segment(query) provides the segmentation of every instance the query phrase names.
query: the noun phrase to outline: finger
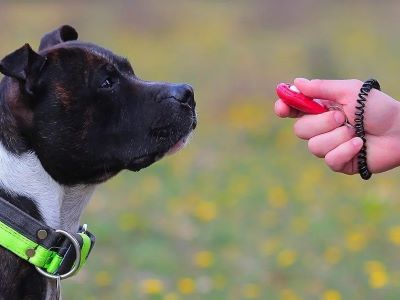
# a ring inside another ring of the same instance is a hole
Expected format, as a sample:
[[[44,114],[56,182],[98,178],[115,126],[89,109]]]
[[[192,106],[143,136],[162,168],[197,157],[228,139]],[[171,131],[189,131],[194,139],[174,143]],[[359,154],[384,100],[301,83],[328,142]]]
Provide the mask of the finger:
[[[336,172],[344,172],[349,173],[350,170],[348,168],[349,164],[352,163],[353,158],[358,154],[362,147],[363,143],[362,138],[356,137],[340,145],[331,151],[327,153],[325,157],[325,161],[332,170]]]
[[[357,174],[358,172],[358,163],[357,158],[356,160],[354,156],[354,158],[344,165],[342,171],[341,169],[341,173],[349,175]]]
[[[286,118],[288,117],[292,118],[296,118],[304,114],[297,110],[292,108],[283,102],[282,100],[278,99],[275,103],[275,108],[274,106],[275,114],[278,116],[282,118]]]
[[[298,119],[294,125],[294,131],[296,135],[300,138],[305,139],[309,139],[313,137],[333,130],[343,125],[345,121],[345,115],[340,111],[332,111],[316,115],[306,115]]]
[[[352,127],[346,126],[342,126],[331,131],[324,134],[318,135],[311,138],[308,143],[308,147],[311,153],[318,157],[322,158],[326,156],[328,152],[332,151],[334,149],[340,145],[352,139],[355,135],[355,131]]]
[[[340,102],[344,97],[345,95],[354,91],[358,91],[362,85],[361,81],[353,79],[351,80],[324,80],[318,79],[310,80],[302,78],[296,78],[294,81],[294,85],[304,94],[312,98],[321,99]]]

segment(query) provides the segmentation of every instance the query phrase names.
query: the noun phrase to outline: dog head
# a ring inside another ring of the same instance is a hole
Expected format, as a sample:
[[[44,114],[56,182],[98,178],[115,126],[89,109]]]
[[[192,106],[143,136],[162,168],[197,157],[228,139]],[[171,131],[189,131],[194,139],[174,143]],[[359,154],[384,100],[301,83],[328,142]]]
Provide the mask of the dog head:
[[[81,183],[96,183],[104,181],[124,169],[137,171],[150,165],[168,153],[174,152],[182,147],[197,123],[193,90],[190,85],[146,81],[139,79],[135,74],[128,60],[114,54],[110,51],[96,45],[79,41],[77,32],[71,26],[64,26],[42,37],[38,53],[27,44],[5,57],[0,63],[0,70],[5,76],[6,95],[5,99],[29,148],[36,153],[44,168],[54,179],[63,184],[70,185]]]

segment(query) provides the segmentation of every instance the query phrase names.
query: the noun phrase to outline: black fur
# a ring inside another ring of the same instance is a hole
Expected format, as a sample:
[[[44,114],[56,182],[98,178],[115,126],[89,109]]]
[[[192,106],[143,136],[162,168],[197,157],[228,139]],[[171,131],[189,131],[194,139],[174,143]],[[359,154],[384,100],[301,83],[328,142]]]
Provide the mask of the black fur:
[[[35,270],[33,266],[7,250],[0,247],[0,274],[0,300],[43,299],[46,292],[44,278]],[[25,212],[29,214],[38,220],[43,221],[42,217],[36,206],[32,200],[24,196],[12,195],[0,188],[0,197],[8,201]]]
[[[104,181],[124,169],[137,171],[151,164],[160,158],[175,144],[189,133],[196,126],[195,107],[192,88],[188,85],[151,82],[144,81],[135,76],[129,62],[96,45],[74,41],[60,44],[42,51],[40,56],[33,55],[31,49],[18,50],[7,57],[8,61],[23,60],[26,54],[40,61],[29,61],[36,70],[25,70],[26,74],[33,74],[33,78],[16,77],[9,83],[3,82],[1,87],[19,85],[19,100],[10,106],[26,143],[38,156],[47,172],[60,183],[70,185],[81,183],[95,183]],[[21,74],[21,65],[15,70],[10,70],[8,64],[0,64],[0,69],[6,69],[6,74]],[[46,57],[46,64],[42,66],[42,57]],[[36,72],[40,66],[40,73]]]
[[[150,165],[165,155],[172,147],[183,139],[196,127],[195,102],[192,88],[188,85],[143,81],[137,77],[128,61],[97,45],[76,41],[78,35],[71,26],[63,26],[42,37],[39,54],[32,50],[28,44],[5,57],[0,63],[0,71],[7,76],[0,82],[0,141],[8,150],[16,155],[20,155],[28,151],[34,151],[45,169],[58,183],[65,185],[86,184],[103,182],[124,169],[137,171]],[[43,279],[31,266],[7,251],[0,249],[0,299],[42,299],[46,291]],[[43,219],[33,202],[20,196],[11,196],[0,189],[0,195],[38,219]]]

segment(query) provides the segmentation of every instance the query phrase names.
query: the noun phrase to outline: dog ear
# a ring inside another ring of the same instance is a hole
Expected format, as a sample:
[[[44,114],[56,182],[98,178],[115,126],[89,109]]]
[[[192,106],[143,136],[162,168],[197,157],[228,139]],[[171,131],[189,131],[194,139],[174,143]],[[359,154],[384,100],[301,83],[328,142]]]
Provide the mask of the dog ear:
[[[32,94],[32,89],[35,82],[38,78],[41,71],[46,61],[46,58],[38,54],[32,50],[29,44],[25,44],[24,46],[18,49],[12,53],[8,55],[2,60],[0,62],[0,72],[7,76],[17,79],[20,82],[25,85],[25,90],[30,94]]]
[[[78,39],[78,34],[76,30],[71,26],[67,25],[64,25],[51,32],[46,34],[41,40],[39,48],[39,51],[53,46],[61,43]]]

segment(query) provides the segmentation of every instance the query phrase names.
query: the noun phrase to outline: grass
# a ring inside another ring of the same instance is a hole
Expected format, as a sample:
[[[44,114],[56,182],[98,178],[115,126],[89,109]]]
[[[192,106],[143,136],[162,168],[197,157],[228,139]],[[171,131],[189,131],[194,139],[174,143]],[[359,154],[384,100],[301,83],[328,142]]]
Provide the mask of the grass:
[[[372,2],[337,4],[325,1],[257,1],[245,3],[238,1],[174,1],[167,4],[155,1],[103,3],[60,2],[0,2],[0,24],[7,29],[0,32],[0,50],[4,55],[27,41],[36,46],[43,33],[63,23],[73,24],[79,29],[82,39],[99,43],[130,58],[137,74],[145,79],[190,82],[195,88],[199,114],[199,126],[190,145],[179,154],[169,157],[139,173],[124,172],[97,190],[83,218],[97,237],[97,244],[86,266],[79,275],[63,284],[64,299],[210,299],[280,299],[285,300],[400,299],[400,238],[398,170],[376,176],[369,182],[363,182],[356,176],[350,177],[333,173],[307,152],[305,143],[293,138],[291,120],[278,120],[272,113],[275,84],[299,76],[312,77],[367,78],[374,74],[389,94],[398,96],[399,43],[397,38],[397,2],[388,2],[378,7]]]

